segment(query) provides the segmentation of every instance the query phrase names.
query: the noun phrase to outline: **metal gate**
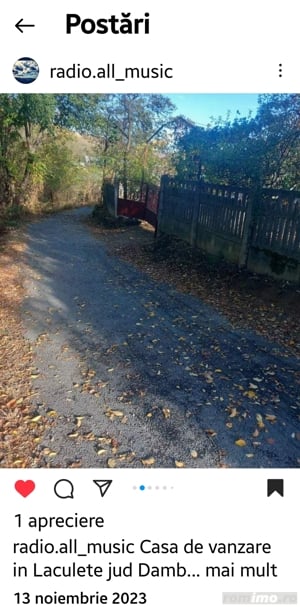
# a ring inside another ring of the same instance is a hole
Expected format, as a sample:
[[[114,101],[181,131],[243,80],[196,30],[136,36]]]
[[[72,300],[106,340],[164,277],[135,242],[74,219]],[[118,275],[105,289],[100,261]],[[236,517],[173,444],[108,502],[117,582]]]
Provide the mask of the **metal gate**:
[[[157,229],[157,221],[159,198],[159,187],[144,183],[130,181],[125,184],[121,182],[116,184],[117,190],[117,215],[122,216],[136,218],[145,220]]]

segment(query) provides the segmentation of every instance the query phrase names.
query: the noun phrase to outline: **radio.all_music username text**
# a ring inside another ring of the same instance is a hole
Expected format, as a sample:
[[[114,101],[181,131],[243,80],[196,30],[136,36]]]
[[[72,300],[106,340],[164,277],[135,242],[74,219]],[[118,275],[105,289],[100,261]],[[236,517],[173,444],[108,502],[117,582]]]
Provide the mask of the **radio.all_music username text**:
[[[87,66],[83,66],[79,63],[74,63],[66,67],[50,67],[50,79],[99,79],[120,81],[144,79],[174,79],[174,71],[173,67],[165,66],[161,63],[156,66],[135,66],[119,67],[114,63],[108,63],[102,66],[97,67],[93,69]]]

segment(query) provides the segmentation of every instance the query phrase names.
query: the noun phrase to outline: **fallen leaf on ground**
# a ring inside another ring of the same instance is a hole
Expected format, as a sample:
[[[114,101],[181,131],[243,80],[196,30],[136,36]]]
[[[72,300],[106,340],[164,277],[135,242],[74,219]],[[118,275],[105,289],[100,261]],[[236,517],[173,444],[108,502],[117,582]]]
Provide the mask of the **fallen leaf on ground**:
[[[275,422],[277,418],[275,415],[270,414],[266,414],[265,417],[266,420],[271,422]]]
[[[116,417],[122,417],[124,416],[124,412],[119,410],[116,410],[108,409],[105,413],[106,416],[109,417],[110,420],[112,420]]]
[[[99,443],[104,444],[112,444],[112,439],[108,437],[97,437],[97,441],[98,439]]]
[[[54,410],[48,410],[47,412],[47,416],[51,417],[55,417],[59,414]]]
[[[141,461],[144,466],[150,466],[154,464],[155,463],[155,459],[154,457],[150,457],[146,459],[142,459]]]
[[[40,415],[36,415],[36,416],[30,419],[29,421],[35,423],[41,420],[42,416]]]
[[[49,457],[53,457],[57,455],[57,452],[54,451],[49,448],[45,447],[42,452],[44,456],[45,455]]]
[[[240,447],[242,447],[246,446],[246,441],[243,439],[239,439],[235,441],[235,444]]]
[[[124,460],[131,461],[135,458],[135,453],[133,452],[125,452],[127,453],[119,454],[118,456],[118,460],[121,461],[126,461]]]
[[[203,372],[205,373],[203,374],[207,383],[213,383],[213,377],[211,372],[205,371],[207,372]]]
[[[205,431],[207,435],[211,437],[215,437],[217,434],[217,432],[215,430],[211,429],[206,429]]]
[[[82,435],[82,438],[85,440],[92,441],[96,440],[96,438],[95,434],[91,431],[89,432],[88,432]]]
[[[113,468],[116,467],[117,463],[116,459],[112,458],[109,458],[107,462],[107,464],[109,468]]]
[[[259,427],[260,428],[264,428],[265,426],[263,420],[262,415],[258,413],[257,415],[256,413],[256,417],[257,423]]]
[[[249,390],[244,392],[244,396],[246,396],[250,399],[256,399],[257,397],[257,395],[255,391],[253,390]]]

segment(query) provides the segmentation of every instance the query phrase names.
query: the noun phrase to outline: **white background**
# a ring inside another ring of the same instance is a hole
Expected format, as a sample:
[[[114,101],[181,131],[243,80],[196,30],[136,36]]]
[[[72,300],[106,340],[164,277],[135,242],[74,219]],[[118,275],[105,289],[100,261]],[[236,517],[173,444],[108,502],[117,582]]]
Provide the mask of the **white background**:
[[[200,93],[299,92],[299,35],[298,2],[288,0],[284,2],[255,0],[250,2],[209,0],[206,4],[190,0],[174,3],[147,1],[112,1],[108,3],[77,0],[47,3],[28,0],[11,2],[2,6],[0,24],[1,60],[0,92],[123,92]],[[267,561],[278,564],[279,577],[270,579],[240,580],[238,576],[233,579],[208,580],[203,577],[188,580],[151,578],[116,581],[113,590],[146,591],[149,597],[147,605],[158,607],[168,604],[174,607],[202,605],[216,607],[221,604],[221,591],[296,591],[299,584],[299,470],[141,470],[67,470],[1,470],[1,576],[2,580],[1,603],[7,607],[15,606],[13,595],[16,591],[51,592],[55,589],[71,593],[82,587],[88,593],[98,588],[109,594],[111,586],[93,578],[87,586],[86,581],[39,579],[17,579],[12,576],[12,541],[32,541],[41,535],[25,528],[18,533],[13,514],[55,516],[76,513],[83,515],[103,515],[106,521],[103,535],[100,529],[97,541],[126,539],[134,541],[148,537],[155,541],[184,543],[192,538],[203,543],[210,541],[270,542],[273,547],[272,555],[249,557],[249,564],[261,564]],[[155,67],[161,63],[174,69],[174,80],[143,80],[118,83],[111,80],[49,80],[50,66],[69,67],[74,63],[95,68],[114,62],[121,71],[126,66]],[[123,11],[140,18],[148,10],[151,16],[151,33],[147,36],[84,35],[79,31],[67,37],[65,31],[65,16],[67,12],[78,13],[84,18],[105,18]],[[13,63],[22,56],[34,57],[40,67],[40,75],[34,84],[25,86],[15,81],[12,74]],[[179,561],[195,569],[205,561],[205,557],[181,555],[137,555],[137,560],[166,565]],[[53,494],[53,484],[61,477],[69,478],[75,485],[75,500],[60,500]],[[274,496],[266,498],[267,477],[285,479],[285,497]],[[23,499],[14,489],[15,480],[30,478],[36,482],[36,491]],[[114,478],[114,483],[105,497],[101,498],[98,488],[91,482],[95,478]],[[62,529],[58,536],[50,529],[42,536],[49,541],[61,541],[77,535]],[[13,26],[21,19],[36,26],[21,33]],[[238,557],[219,556],[215,563],[238,563]],[[143,492],[132,488],[141,484],[153,487]],[[38,556],[39,563],[48,563],[49,557]],[[88,533],[82,529],[78,536],[85,539]],[[279,62],[283,67],[283,76],[279,79]],[[73,561],[72,556],[63,558],[64,562]],[[129,555],[124,558],[124,565],[131,559]]]
[[[216,607],[222,604],[222,592],[299,592],[299,559],[298,555],[299,536],[299,489],[297,470],[104,470],[1,470],[1,534],[2,578],[6,581],[2,589],[2,605],[14,607],[13,594],[18,591],[49,594],[55,590],[71,594],[81,590],[91,593],[97,589],[109,595],[114,591],[145,591],[148,596],[148,607],[159,607],[166,604],[178,607],[182,605]],[[192,572],[200,572],[200,578],[133,577],[107,582],[100,578],[35,578],[34,583],[29,571],[28,578],[15,578],[12,574],[12,562],[27,566],[31,559],[39,563],[39,567],[72,563],[76,558],[72,555],[12,555],[12,542],[28,542],[42,537],[49,542],[62,542],[78,536],[81,547],[85,542],[131,541],[136,542],[148,538],[155,542],[175,542],[181,546],[192,538],[197,542],[269,542],[272,546],[272,553],[259,555],[211,555],[206,551],[204,555],[162,554],[110,555],[76,559],[81,566],[89,562],[106,566],[109,561],[117,565],[127,565],[129,561],[146,562],[153,566],[172,565],[178,561]],[[66,516],[75,513],[86,516],[104,516],[104,528],[96,531],[88,529],[46,529],[42,534],[26,525],[18,530],[14,515],[20,512],[25,523],[29,516]],[[239,578],[239,564],[258,566],[268,562],[277,564],[279,577],[246,579]],[[203,573],[206,564],[223,566],[235,562],[236,577],[232,578],[206,579]],[[66,478],[74,482],[74,499],[60,499],[54,495],[53,487],[58,478]],[[283,498],[276,494],[267,498],[267,478],[285,478],[285,494]],[[36,484],[36,490],[25,499],[13,489],[17,479],[32,479]],[[98,487],[93,483],[93,479],[113,479],[113,484],[102,499]],[[147,487],[144,491],[138,490],[141,483]]]
[[[295,0],[276,1],[264,0],[254,0],[241,2],[237,0],[198,2],[194,0],[172,3],[149,0],[113,0],[109,2],[82,1],[42,2],[28,0],[6,3],[1,10],[0,35],[2,44],[0,92],[24,92],[25,86],[15,81],[12,75],[12,66],[19,57],[29,56],[35,59],[40,67],[40,75],[35,83],[26,88],[26,92],[184,92],[188,93],[213,92],[299,92],[299,3]],[[94,68],[114,63],[121,72],[125,66],[170,66],[174,68],[174,80],[142,80],[120,83],[110,80],[49,80],[50,66],[70,67],[73,63]],[[131,12],[132,17],[143,17],[145,12],[150,12],[150,35],[82,34],[79,28],[72,35],[66,35],[66,13],[77,13],[83,18],[106,18],[113,14],[121,16],[121,12]],[[34,23],[36,28],[25,28],[22,35],[14,26],[22,17],[25,23]],[[283,76],[279,79],[279,66],[282,62]]]

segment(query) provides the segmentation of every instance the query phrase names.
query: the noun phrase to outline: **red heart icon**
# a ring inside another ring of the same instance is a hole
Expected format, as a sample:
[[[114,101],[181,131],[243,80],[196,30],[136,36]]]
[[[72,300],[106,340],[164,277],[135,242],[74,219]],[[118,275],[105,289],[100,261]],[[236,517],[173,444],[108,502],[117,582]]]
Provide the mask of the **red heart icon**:
[[[24,480],[20,480],[16,481],[15,486],[16,491],[20,493],[23,497],[27,497],[35,488],[35,484],[32,480],[22,481]]]

